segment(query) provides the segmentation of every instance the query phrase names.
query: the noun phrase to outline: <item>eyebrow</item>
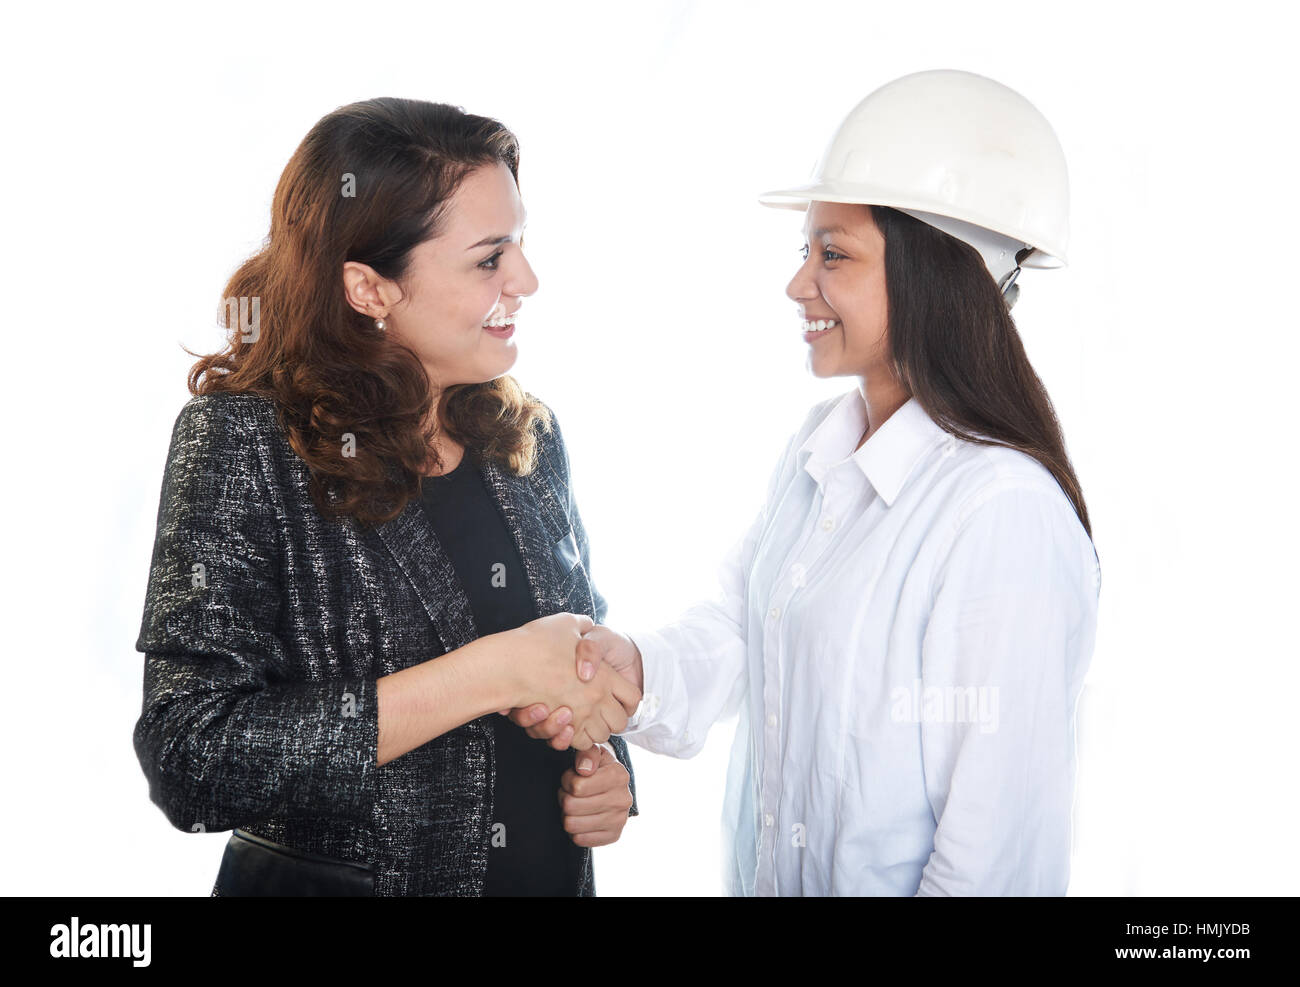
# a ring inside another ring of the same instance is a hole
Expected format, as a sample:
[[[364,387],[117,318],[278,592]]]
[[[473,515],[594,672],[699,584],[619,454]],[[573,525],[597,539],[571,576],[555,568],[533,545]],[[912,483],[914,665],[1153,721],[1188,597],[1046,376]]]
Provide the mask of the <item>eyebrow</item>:
[[[467,248],[467,250],[473,250],[489,245],[493,246],[512,241],[512,237],[508,235],[493,237],[487,237]],[[527,219],[526,217],[521,230],[526,228],[527,224]]]
[[[813,233],[813,237],[821,237],[830,234],[837,234],[849,236],[854,236],[851,232],[841,226],[832,226],[815,229]]]
[[[498,245],[512,240],[512,236],[501,236],[493,238],[491,237],[483,239],[466,249],[469,250],[474,250],[481,247],[492,245]]]

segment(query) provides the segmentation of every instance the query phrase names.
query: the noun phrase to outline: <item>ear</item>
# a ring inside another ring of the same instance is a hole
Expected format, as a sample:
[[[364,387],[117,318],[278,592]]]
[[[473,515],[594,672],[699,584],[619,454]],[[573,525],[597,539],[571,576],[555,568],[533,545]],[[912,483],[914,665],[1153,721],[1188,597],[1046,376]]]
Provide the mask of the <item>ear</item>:
[[[376,272],[368,265],[353,261],[343,263],[342,276],[345,296],[349,304],[360,314],[373,318],[385,316],[400,295],[393,283]]]

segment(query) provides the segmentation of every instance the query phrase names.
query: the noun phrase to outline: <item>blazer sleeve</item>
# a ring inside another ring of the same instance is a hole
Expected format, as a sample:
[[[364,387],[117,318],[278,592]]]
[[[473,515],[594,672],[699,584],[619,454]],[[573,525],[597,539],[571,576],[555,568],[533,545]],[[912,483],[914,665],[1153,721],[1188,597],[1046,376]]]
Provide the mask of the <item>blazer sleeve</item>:
[[[376,792],[378,724],[375,679],[355,676],[308,681],[285,674],[290,665],[276,622],[284,595],[279,518],[261,454],[267,442],[246,396],[213,395],[190,400],[176,419],[163,478],[144,613],[136,649],[145,654],[142,712],[133,730],[134,747],[149,784],[150,796],[174,826],[187,831],[227,830],[266,817],[321,816],[350,817],[366,823],[371,818]]]
[[[587,573],[593,601],[593,618],[596,624],[604,623],[608,608],[607,601],[600,593],[591,575],[589,540],[574,498],[569,456],[557,418],[552,411],[553,437],[562,469],[562,477],[567,493],[567,516],[574,533],[584,569]],[[629,773],[629,788],[633,801],[628,816],[639,815],[634,772],[626,742],[619,735],[610,736],[609,743],[617,758]]]

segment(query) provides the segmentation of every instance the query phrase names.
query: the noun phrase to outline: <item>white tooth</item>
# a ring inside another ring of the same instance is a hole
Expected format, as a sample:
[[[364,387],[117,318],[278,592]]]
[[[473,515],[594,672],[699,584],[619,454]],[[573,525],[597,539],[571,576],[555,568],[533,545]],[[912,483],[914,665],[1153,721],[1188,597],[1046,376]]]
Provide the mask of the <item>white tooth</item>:
[[[826,324],[825,320],[818,320],[816,324],[816,330],[820,332],[826,330]]]

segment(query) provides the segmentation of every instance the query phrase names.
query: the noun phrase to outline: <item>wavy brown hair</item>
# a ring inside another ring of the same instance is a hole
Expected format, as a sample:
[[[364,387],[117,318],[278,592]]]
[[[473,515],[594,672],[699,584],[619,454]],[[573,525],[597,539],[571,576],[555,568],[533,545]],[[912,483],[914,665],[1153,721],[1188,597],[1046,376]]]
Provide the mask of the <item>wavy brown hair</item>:
[[[312,500],[325,516],[349,515],[365,526],[396,518],[419,493],[421,476],[442,466],[431,442],[439,430],[464,446],[467,454],[495,461],[521,476],[533,471],[537,454],[537,426],[549,433],[552,423],[545,405],[525,393],[511,376],[443,388],[435,415],[433,388],[420,358],[347,303],[341,274],[345,261],[362,262],[405,289],[413,248],[439,235],[449,200],[474,168],[504,162],[518,183],[519,146],[516,137],[499,122],[450,105],[398,98],[378,98],[346,105],[323,117],[304,138],[283,171],[273,196],[270,231],[260,250],[238,268],[225,286],[221,304],[230,335],[223,351],[199,358],[187,378],[191,394],[256,393],[272,398],[291,447],[310,469]]]
[[[1081,487],[1066,451],[1063,435],[1049,395],[1028,359],[1008,305],[976,248],[907,214],[888,207],[870,205],[873,219],[885,240],[885,268],[888,305],[888,335],[896,377],[943,430],[968,441],[1014,448],[1036,459],[1054,476],[1090,537],[1092,530]],[[1017,253],[1018,263],[1029,251]]]

